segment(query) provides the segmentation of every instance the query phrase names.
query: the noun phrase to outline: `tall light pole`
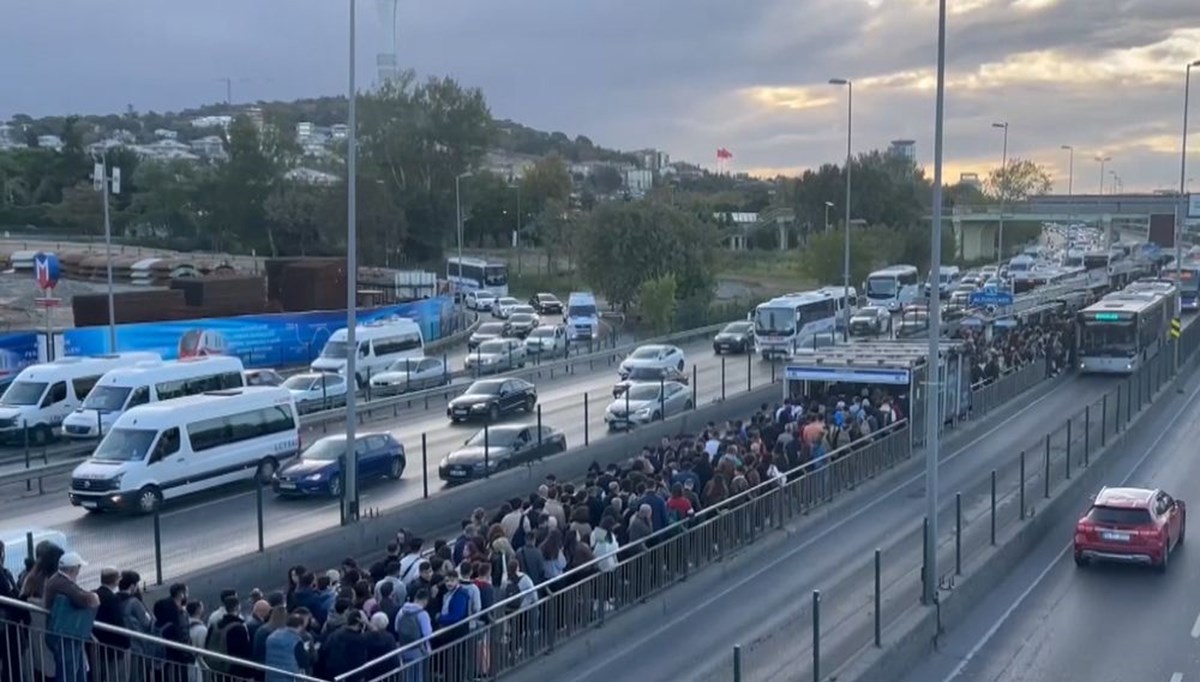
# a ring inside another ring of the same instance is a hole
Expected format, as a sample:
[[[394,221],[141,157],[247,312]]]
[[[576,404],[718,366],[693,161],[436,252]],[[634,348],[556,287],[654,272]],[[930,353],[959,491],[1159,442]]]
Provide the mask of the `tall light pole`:
[[[1004,245],[1003,241],[1004,231],[1004,211],[1006,207],[1006,198],[1009,181],[1007,174],[1007,150],[1009,122],[992,122],[992,128],[1003,129],[1003,137],[1000,194],[1000,206],[997,247],[997,264],[1002,263],[1004,256]]]
[[[1181,283],[1181,273],[1183,225],[1187,218],[1187,200],[1186,191],[1188,122],[1190,87],[1190,72],[1193,67],[1200,67],[1200,58],[1187,64],[1185,71],[1185,83],[1181,145],[1180,190],[1178,217],[1176,221],[1175,238],[1175,267],[1176,281]],[[1176,341],[1175,348],[1175,364],[1178,368],[1179,354],[1179,345]]]
[[[471,175],[471,172],[464,172],[457,175],[455,179],[456,221],[457,241],[458,273],[459,280],[458,287],[463,287],[463,237],[464,239],[460,188],[462,179]]]
[[[824,228],[824,232],[828,233],[830,228],[829,217],[829,211],[834,205],[831,201],[824,202],[825,207]]]
[[[1112,160],[1111,156],[1098,155],[1094,157],[1095,161],[1099,162],[1100,166],[1099,185],[1099,194],[1103,196],[1104,192],[1103,186],[1104,182],[1105,163]]]
[[[356,362],[358,354],[356,333],[357,279],[356,190],[357,185],[356,74],[356,0],[349,0],[349,37],[347,195],[347,269],[346,273],[347,345],[345,377],[347,382],[345,427],[346,441],[342,471],[344,482],[342,501],[342,518],[344,523],[355,522],[359,517],[356,445],[356,404],[358,380]]]
[[[924,602],[932,605],[937,597],[938,473],[941,417],[938,411],[939,403],[940,337],[941,315],[940,305],[933,305],[929,306],[928,356],[926,366],[927,389],[925,398],[926,436],[926,486],[927,520],[925,546]],[[933,197],[932,201],[931,272],[939,272],[941,267],[943,146],[945,79],[946,0],[939,0],[938,39],[938,55],[935,120]]]
[[[1073,198],[1073,163],[1074,149],[1072,145],[1067,145],[1063,144],[1060,149],[1069,151],[1069,165],[1068,188],[1068,196]]]
[[[851,204],[852,141],[853,85],[850,79],[835,78],[828,81],[833,85],[846,86],[848,95],[847,104],[847,147],[845,173],[846,181],[843,276],[845,315],[843,321],[843,335],[844,341],[848,341],[850,270],[850,238]]]
[[[107,164],[107,151],[101,151],[98,161],[94,164],[93,183],[94,189],[102,193],[106,264],[107,291],[109,338],[109,352],[115,354],[118,350],[115,325],[115,310],[111,240],[110,194],[120,194],[120,169],[115,167],[110,169]]]

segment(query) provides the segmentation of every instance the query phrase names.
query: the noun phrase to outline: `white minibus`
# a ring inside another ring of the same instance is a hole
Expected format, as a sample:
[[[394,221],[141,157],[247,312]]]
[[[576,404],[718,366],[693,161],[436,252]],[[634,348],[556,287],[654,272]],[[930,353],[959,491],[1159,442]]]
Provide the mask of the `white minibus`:
[[[112,426],[124,411],[144,404],[194,395],[210,391],[238,388],[245,385],[243,364],[239,358],[226,356],[204,356],[172,361],[150,361],[112,370],[104,374],[83,401],[82,406],[64,419],[62,429],[64,436],[77,439],[94,439],[102,437]]]
[[[393,362],[399,359],[424,356],[424,341],[420,326],[411,319],[394,319],[356,326],[356,340],[357,349],[356,376],[359,387],[364,386],[371,376],[387,370]],[[333,333],[324,347],[319,357],[311,363],[312,371],[345,373],[348,351],[347,330],[343,328]]]
[[[133,352],[92,357],[66,357],[48,363],[30,366],[22,370],[0,398],[0,439],[11,441],[24,440],[22,428],[28,428],[28,438],[31,445],[41,446],[50,441],[66,417],[71,414],[106,372],[119,367],[132,365],[140,361],[160,360],[158,353]]]
[[[268,484],[281,464],[291,460],[300,452],[299,420],[290,391],[280,387],[248,387],[212,392],[136,407],[122,414],[89,459],[74,469],[68,493],[71,504],[92,511],[108,510],[151,514],[165,501],[230,483],[254,478]]]

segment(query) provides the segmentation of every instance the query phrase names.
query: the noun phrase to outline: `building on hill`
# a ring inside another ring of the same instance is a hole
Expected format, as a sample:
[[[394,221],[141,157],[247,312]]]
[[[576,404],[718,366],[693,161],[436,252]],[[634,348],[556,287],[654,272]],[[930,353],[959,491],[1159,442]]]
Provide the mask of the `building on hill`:
[[[209,135],[191,141],[190,146],[192,152],[205,159],[216,161],[226,160],[227,156],[222,138],[216,135]]]
[[[234,117],[227,115],[216,115],[214,116],[204,116],[195,118],[190,121],[193,128],[217,128],[228,129],[232,123]]]
[[[629,168],[624,171],[623,176],[626,189],[633,198],[642,198],[653,187],[653,172],[646,169]]]
[[[916,143],[914,140],[903,139],[890,141],[889,153],[895,156],[905,160],[914,165],[916,164]]]

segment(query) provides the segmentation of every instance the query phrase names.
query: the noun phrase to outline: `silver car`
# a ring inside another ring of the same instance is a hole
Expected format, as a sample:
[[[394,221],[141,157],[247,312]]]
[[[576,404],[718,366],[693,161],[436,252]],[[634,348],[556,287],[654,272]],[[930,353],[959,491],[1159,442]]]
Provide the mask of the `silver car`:
[[[481,344],[487,341],[503,337],[505,325],[501,322],[486,322],[479,325],[476,329],[470,336],[468,340],[468,349],[473,350]]]
[[[377,395],[393,395],[443,386],[450,382],[450,371],[441,358],[417,357],[399,359],[392,363],[385,371],[373,376],[370,382],[372,392]]]
[[[521,340],[509,338],[486,341],[467,354],[464,364],[466,370],[476,374],[503,372],[525,366],[527,359],[525,348]]]
[[[610,430],[626,429],[664,419],[690,410],[694,407],[690,389],[679,382],[634,383],[618,398],[611,402],[605,410],[604,419]]]
[[[542,325],[533,330],[525,339],[524,343],[528,353],[533,354],[539,354],[543,353],[554,356],[560,356],[564,354],[566,347],[566,328],[562,325]]]

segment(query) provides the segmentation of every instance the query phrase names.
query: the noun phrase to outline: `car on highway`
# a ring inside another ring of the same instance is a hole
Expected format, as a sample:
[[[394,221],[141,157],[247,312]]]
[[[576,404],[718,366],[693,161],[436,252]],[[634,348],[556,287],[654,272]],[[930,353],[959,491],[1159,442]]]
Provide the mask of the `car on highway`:
[[[879,306],[866,306],[853,313],[849,323],[849,333],[854,336],[878,336],[891,331],[892,325],[892,315],[886,308]]]
[[[754,334],[753,321],[740,321],[727,324],[713,338],[713,349],[716,354],[727,352],[746,353],[754,348]]]
[[[604,421],[610,430],[623,430],[661,420],[692,409],[693,405],[690,391],[684,384],[677,382],[667,382],[662,384],[653,382],[632,384],[621,397],[612,401],[605,410]]]
[[[528,354],[543,354],[551,356],[564,356],[567,345],[566,330],[565,325],[540,325],[529,333],[524,342]]]
[[[621,362],[618,368],[618,373],[622,378],[626,377],[634,367],[674,367],[680,371],[684,370],[685,360],[684,352],[676,346],[661,344],[639,346]]]
[[[536,294],[529,299],[529,304],[535,308],[539,314],[550,314],[561,315],[563,312],[563,303],[554,294],[542,292]]]
[[[1167,571],[1171,550],[1183,544],[1186,533],[1186,504],[1161,490],[1129,487],[1104,488],[1097,494],[1088,510],[1077,522],[1073,541],[1074,559],[1077,565],[1084,566],[1091,562],[1110,562],[1149,565],[1160,571]]]
[[[513,306],[522,305],[520,301],[513,297],[506,296],[498,298],[491,311],[493,316],[498,319],[507,319],[511,313]]]
[[[561,453],[568,449],[564,432],[547,425],[527,424],[503,424],[483,429],[465,441],[463,447],[452,452],[439,464],[439,479],[452,484],[478,479],[501,470],[539,460],[544,457]]]
[[[464,368],[469,372],[477,374],[505,372],[514,369],[524,367],[527,360],[527,355],[522,340],[513,338],[502,338],[486,341],[468,353],[464,359]]]
[[[284,382],[285,378],[276,371],[272,369],[250,369],[243,372],[244,381],[246,386],[280,386]]]
[[[540,321],[537,315],[531,313],[517,312],[513,312],[509,317],[505,323],[505,335],[509,337],[523,339],[529,335],[532,331],[538,327]]]
[[[641,383],[676,382],[686,385],[690,382],[688,375],[673,367],[638,367],[631,370],[628,376],[615,384],[612,392],[614,399],[623,395],[631,385]]]
[[[487,312],[492,310],[497,299],[496,294],[482,290],[473,290],[465,292],[463,299],[464,304],[467,309],[482,312]]]
[[[536,409],[538,397],[536,388],[532,383],[514,378],[507,379],[496,378],[475,381],[463,394],[450,401],[447,406],[447,417],[454,423],[474,419],[485,418],[490,422],[496,422],[502,415],[519,411],[531,413]]]
[[[504,334],[504,322],[486,322],[479,325],[473,333],[469,336],[467,345],[469,350],[473,350],[486,341],[502,338]]]
[[[927,329],[930,321],[928,310],[922,309],[911,309],[905,311],[900,318],[899,324],[895,326],[897,334],[902,335],[917,333]]]
[[[330,372],[307,372],[290,376],[281,386],[290,391],[294,399],[298,412],[302,414],[344,406],[347,398],[347,381],[342,375]]]
[[[324,496],[339,498],[342,493],[344,481],[342,462],[347,450],[345,434],[326,436],[316,441],[301,453],[299,458],[285,465],[277,471],[271,483],[273,491],[281,497]],[[359,482],[382,479],[400,480],[406,466],[405,448],[389,433],[363,433],[355,436],[355,456],[358,466],[357,473]]]
[[[384,372],[373,376],[370,382],[372,393],[379,396],[395,395],[443,386],[449,384],[451,377],[449,369],[441,358],[419,357],[401,359],[394,362]]]

